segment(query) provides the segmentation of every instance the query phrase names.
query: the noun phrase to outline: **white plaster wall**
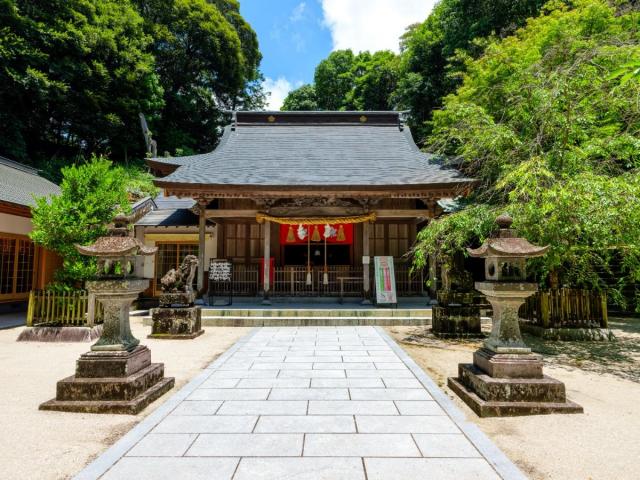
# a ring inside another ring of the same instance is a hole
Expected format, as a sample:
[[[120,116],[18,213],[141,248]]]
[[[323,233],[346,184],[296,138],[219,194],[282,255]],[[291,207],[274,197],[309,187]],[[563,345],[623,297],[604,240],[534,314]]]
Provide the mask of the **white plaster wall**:
[[[155,255],[144,256],[144,263],[143,274],[144,278],[153,279],[155,270]],[[156,242],[152,240],[146,240],[144,245],[152,247],[155,246]]]
[[[32,231],[32,223],[30,218],[23,217],[1,213],[0,214],[0,232],[21,235],[26,235]]]

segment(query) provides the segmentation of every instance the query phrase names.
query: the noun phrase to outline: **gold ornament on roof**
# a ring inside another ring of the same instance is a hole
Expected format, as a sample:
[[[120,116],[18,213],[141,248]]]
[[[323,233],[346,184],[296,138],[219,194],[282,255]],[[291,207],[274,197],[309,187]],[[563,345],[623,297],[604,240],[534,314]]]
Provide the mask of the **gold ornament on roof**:
[[[359,119],[361,123],[366,123],[368,119],[367,116],[363,115],[359,117]]]
[[[267,118],[268,122],[272,123],[275,122],[276,119],[275,116],[271,115]]]

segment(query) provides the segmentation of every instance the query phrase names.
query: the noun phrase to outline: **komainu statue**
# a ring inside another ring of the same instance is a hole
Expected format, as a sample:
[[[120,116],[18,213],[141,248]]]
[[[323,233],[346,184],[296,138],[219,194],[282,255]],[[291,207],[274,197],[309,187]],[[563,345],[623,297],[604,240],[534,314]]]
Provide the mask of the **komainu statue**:
[[[193,294],[193,283],[198,265],[198,258],[193,255],[187,255],[184,259],[181,265],[176,269],[172,269],[161,278],[162,291],[166,293],[184,293]]]
[[[161,278],[162,293],[159,298],[159,308],[152,309],[152,316],[153,324],[150,338],[170,339],[175,338],[187,338],[192,339],[204,333],[201,324],[201,309],[194,305],[196,294],[193,289],[193,283],[199,263],[198,258],[193,255],[187,255],[177,269],[172,269]]]

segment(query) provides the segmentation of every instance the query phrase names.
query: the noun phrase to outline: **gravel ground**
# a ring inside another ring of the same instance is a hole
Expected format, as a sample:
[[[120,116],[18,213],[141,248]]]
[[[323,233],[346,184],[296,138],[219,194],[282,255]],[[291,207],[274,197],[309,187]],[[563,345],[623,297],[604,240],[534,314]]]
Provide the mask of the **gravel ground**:
[[[392,327],[386,328],[416,362],[435,380],[466,414],[469,419],[474,422],[533,480],[638,480],[637,460],[640,456],[640,360],[638,353],[640,346],[640,319],[613,319],[610,323],[618,341],[613,343],[595,342],[531,342],[535,350],[544,354],[546,374],[565,382],[568,397],[584,407],[585,413],[576,415],[554,415],[507,418],[479,418],[446,387],[446,377],[457,376],[457,363],[472,363],[472,353],[480,344],[475,341],[442,341],[424,333],[424,328],[408,327]]]
[[[70,478],[117,440],[238,339],[252,329],[246,328],[205,328],[206,333],[195,340],[155,340],[146,338],[151,328],[142,326],[141,317],[132,317],[132,329],[135,336],[152,350],[152,362],[165,362],[165,374],[176,378],[176,387],[137,416],[99,415],[39,411],[37,405],[55,396],[56,381],[74,373],[75,363],[80,354],[89,349],[90,343],[19,343],[15,341],[23,327],[0,331],[0,425],[0,478],[8,480],[19,479],[35,479],[42,480]]]

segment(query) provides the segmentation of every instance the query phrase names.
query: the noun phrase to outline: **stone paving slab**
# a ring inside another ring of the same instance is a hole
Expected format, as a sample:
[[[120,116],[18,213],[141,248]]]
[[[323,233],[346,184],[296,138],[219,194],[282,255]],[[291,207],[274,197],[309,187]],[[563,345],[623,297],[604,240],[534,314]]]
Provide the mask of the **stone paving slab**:
[[[83,480],[103,478],[113,480],[133,478],[234,480],[261,479],[313,480],[476,479],[525,479],[522,474],[475,426],[466,422],[463,415],[431,380],[397,345],[381,328],[363,327],[263,327],[246,336],[75,478]]]

